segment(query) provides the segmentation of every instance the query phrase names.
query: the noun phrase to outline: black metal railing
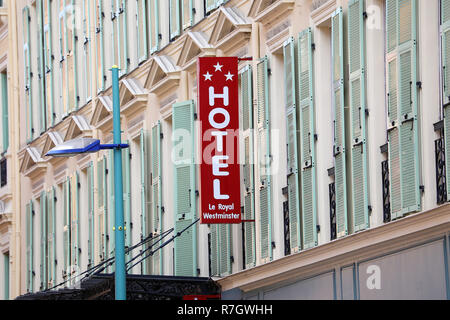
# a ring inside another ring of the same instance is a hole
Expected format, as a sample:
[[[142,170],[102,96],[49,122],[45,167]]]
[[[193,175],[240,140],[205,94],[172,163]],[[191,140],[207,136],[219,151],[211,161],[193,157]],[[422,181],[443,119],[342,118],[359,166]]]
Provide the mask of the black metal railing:
[[[381,163],[382,169],[382,185],[383,207],[383,220],[386,224],[387,223],[391,221],[391,215],[390,194],[390,190],[389,169],[389,162],[390,161],[386,160]]]
[[[445,149],[444,136],[441,134],[440,138],[435,141],[435,152],[436,172],[436,176],[437,198],[437,204],[443,204],[447,202],[447,191],[446,180]]]
[[[285,252],[285,256],[287,256],[291,254],[290,240],[290,229],[289,222],[290,224],[289,213],[289,208],[288,201],[284,201],[286,202],[283,202],[284,225],[284,238]]]
[[[330,210],[330,227],[331,239],[332,241],[337,239],[337,235],[336,214],[336,193],[335,182],[334,182],[329,185],[329,190]]]
[[[2,159],[0,162],[0,187],[3,187],[7,185],[7,161],[6,159]]]

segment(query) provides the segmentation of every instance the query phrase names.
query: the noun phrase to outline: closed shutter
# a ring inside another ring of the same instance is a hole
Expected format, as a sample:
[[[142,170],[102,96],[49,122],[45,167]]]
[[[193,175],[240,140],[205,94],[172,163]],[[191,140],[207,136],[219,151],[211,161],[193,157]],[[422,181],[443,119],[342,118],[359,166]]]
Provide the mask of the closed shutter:
[[[84,90],[84,98],[87,103],[92,98],[91,87],[91,40],[90,33],[91,29],[90,27],[91,25],[90,0],[84,0],[83,3],[83,48],[84,54],[83,58],[84,66],[84,84],[83,82]]]
[[[412,212],[420,211],[421,205],[421,198],[419,168],[418,106],[417,74],[416,19],[417,7],[416,0],[388,0],[387,4],[387,30],[388,46],[387,59],[389,118],[388,128],[391,207],[391,216],[393,220]]]
[[[335,119],[334,142],[335,172],[336,196],[336,214],[337,234],[338,238],[348,235],[347,210],[347,191],[346,154],[345,131],[344,73],[343,20],[343,13],[341,7],[332,16],[332,53],[333,85],[333,99]]]
[[[52,21],[53,17],[51,8],[52,4],[51,0],[44,0],[44,9],[43,13],[44,17],[44,60],[45,86],[46,100],[47,118],[47,126],[50,127],[54,126],[56,117],[54,105],[54,80],[53,65],[54,61],[53,56],[53,38]]]
[[[78,103],[79,99],[78,92],[78,79],[77,56],[77,41],[78,37],[77,33],[76,19],[74,18],[76,15],[75,11],[76,7],[75,4],[75,0],[70,0],[70,4],[66,8],[66,17],[65,22],[67,45],[66,49],[67,59],[68,80],[67,85],[69,108],[69,112],[71,112],[78,109]],[[69,1],[65,2],[69,4]]]
[[[244,190],[243,194],[244,198],[244,220],[250,221],[255,220],[255,188],[254,165],[253,153],[254,151],[254,139],[253,132],[254,126],[253,121],[253,84],[252,69],[247,65],[243,70],[240,76],[240,109],[244,143],[244,165],[243,163]],[[245,222],[244,227],[245,257],[245,264],[248,269],[256,265],[256,254],[255,223],[251,222]]]
[[[64,258],[63,273],[63,277],[66,278],[70,275],[70,271],[69,266],[70,268],[71,252],[71,224],[70,226],[71,218],[71,190],[70,181],[68,177],[63,185],[64,202],[63,229],[63,246]]]
[[[120,75],[126,74],[128,69],[128,53],[127,49],[128,44],[127,25],[127,1],[123,0],[111,0],[111,17],[113,26],[111,34],[111,40],[113,45],[114,59],[113,58],[114,64],[118,65],[120,69],[119,74]]]
[[[56,286],[56,211],[56,200],[55,189],[53,188],[47,193],[47,253],[47,264],[48,268],[47,275],[48,287]]]
[[[107,169],[106,156],[102,156],[97,162],[97,185],[98,213],[98,227],[97,231],[98,239],[98,249],[100,261],[106,260],[107,256],[107,239],[108,235],[107,204],[107,177],[106,173]]]
[[[271,175],[270,168],[272,160],[270,149],[270,127],[269,104],[268,62],[268,58],[264,57],[257,65],[257,130],[259,173],[259,185],[260,190],[259,194],[260,214],[259,220],[260,234],[260,258],[264,261],[272,260],[272,221],[271,198]]]
[[[364,4],[364,0],[352,0],[349,4],[349,17],[348,40],[350,87],[350,103],[352,148],[351,152],[352,174],[353,225],[354,232],[362,231],[369,227],[369,203],[368,180],[367,153],[366,103],[365,84],[365,44],[364,21],[363,15],[365,9]]]
[[[131,247],[132,243],[132,222],[131,217],[132,213],[131,194],[131,159],[130,148],[122,149],[122,156],[123,178],[123,200],[124,216],[125,236],[125,247]],[[131,253],[126,255],[127,261],[131,258]],[[129,144],[128,140],[126,143]]]
[[[47,230],[47,204],[46,193],[43,191],[40,196],[40,245],[41,243],[40,252],[40,291],[47,289]]]
[[[284,43],[283,51],[284,55],[285,96],[287,139],[287,171],[288,193],[289,215],[290,247],[292,253],[300,251],[301,247],[300,218],[300,203],[298,159],[298,147],[297,112],[296,86],[295,47],[294,38],[291,38]]]
[[[31,19],[29,7],[25,6],[22,12],[23,26],[23,44],[24,66],[24,73],[25,95],[25,99],[27,115],[27,143],[34,139],[34,123],[33,114],[32,81],[31,77],[32,73],[31,64],[31,53],[30,30],[30,23]]]
[[[150,30],[149,34],[150,52],[151,54],[159,50],[160,42],[160,38],[159,15],[159,0],[150,0],[150,3],[148,7],[149,9],[149,24]]]
[[[161,234],[162,230],[162,176],[161,153],[161,124],[159,121],[156,125],[152,127],[152,160],[151,175],[152,179],[151,182],[152,186],[151,191],[152,206],[151,210],[152,214],[152,219],[147,223],[153,227],[150,230],[156,234]],[[162,274],[162,250],[158,250],[153,256],[153,274]]]
[[[72,207],[71,212],[71,219],[70,223],[71,231],[71,265],[73,269],[71,272],[75,272],[74,268],[79,266],[80,252],[81,252],[80,243],[80,230],[79,226],[80,202],[80,181],[78,172],[71,177],[71,203]]]
[[[173,105],[172,121],[173,125],[173,137],[177,138],[173,147],[175,151],[174,156],[175,217],[175,234],[181,231],[188,226],[194,221],[196,213],[196,192],[195,147],[194,116],[195,108],[193,100],[179,103]],[[176,239],[174,247],[175,251],[175,276],[197,276],[197,250],[196,227],[193,226]]]
[[[444,126],[445,148],[448,160],[450,153],[450,0],[441,0],[441,51],[442,67],[443,99],[444,111],[443,109],[444,117]],[[446,160],[447,199],[450,200],[450,161]]]
[[[33,218],[34,214],[33,201],[30,201],[26,206],[26,242],[27,264],[27,292],[34,292],[34,287],[33,285],[34,281],[34,247],[33,243],[34,233],[34,220]]]
[[[115,181],[114,172],[114,151],[109,149],[108,156],[107,167],[108,172],[107,179],[107,191],[109,195],[108,197],[107,220],[107,231],[104,232],[107,234],[106,240],[107,238],[106,246],[107,250],[107,254],[106,258],[115,256],[115,234],[114,230],[115,224],[115,200],[114,179]],[[114,265],[111,266],[112,272],[114,269]]]
[[[41,134],[46,131],[47,127],[47,116],[46,103],[45,80],[45,66],[44,49],[44,45],[43,41],[44,37],[43,6],[43,1],[37,1],[37,8],[38,34],[38,53],[37,57],[38,65],[39,93],[40,100],[39,111],[39,118],[40,132]]]
[[[299,110],[298,118],[299,122],[300,142],[299,146],[301,175],[301,194],[303,249],[307,249],[318,245],[317,228],[316,176],[315,129],[314,87],[313,86],[313,70],[312,33],[311,29],[306,29],[299,34],[298,43],[298,82]]]
[[[145,131],[141,129],[139,142],[140,148],[140,186],[141,208],[141,238],[142,240],[148,236],[151,232],[148,224],[150,219],[148,215],[149,211],[147,207],[148,199],[147,194],[148,188],[147,179],[147,163],[148,159],[147,150],[147,139]],[[142,274],[149,274],[148,269],[147,258],[141,262],[141,270]],[[146,250],[149,246],[144,245],[142,250]]]
[[[94,201],[94,170],[92,161],[87,168],[88,192],[88,267],[93,267],[95,260],[94,255],[95,249],[94,244],[95,240],[94,217],[95,212]]]
[[[232,270],[231,258],[232,252],[232,239],[231,235],[232,233],[231,226],[227,224],[216,224],[214,225],[210,225],[211,235],[211,262],[212,276],[223,276],[230,275]]]

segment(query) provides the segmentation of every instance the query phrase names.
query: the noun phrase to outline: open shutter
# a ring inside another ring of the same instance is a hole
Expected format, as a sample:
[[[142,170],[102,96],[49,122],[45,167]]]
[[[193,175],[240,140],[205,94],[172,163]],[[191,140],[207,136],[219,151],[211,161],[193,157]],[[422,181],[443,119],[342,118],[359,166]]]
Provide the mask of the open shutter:
[[[147,160],[148,162],[147,153],[147,147],[146,143],[147,141],[145,131],[141,128],[140,137],[140,186],[141,208],[141,238],[142,240],[147,237],[150,233],[149,223],[149,219],[148,215],[149,211],[147,207],[148,200],[147,195]],[[147,263],[147,258],[141,262],[141,270],[142,274],[148,274]],[[144,246],[143,249],[144,250],[148,248],[148,246]]]
[[[40,290],[45,290],[47,285],[47,244],[47,204],[46,193],[43,191],[40,196],[40,245],[41,243],[40,252]]]
[[[152,220],[147,224],[152,225],[152,233],[161,234],[162,230],[162,178],[161,155],[161,122],[158,121],[156,125],[152,127],[152,160],[151,175],[152,179],[151,182],[152,186],[151,190],[152,206]],[[162,251],[160,250],[153,255],[153,274],[160,274],[162,271]]]
[[[169,17],[170,35],[170,39],[173,39],[181,34],[181,15],[180,0],[169,0]]]
[[[107,238],[107,254],[106,258],[115,256],[115,234],[114,230],[115,222],[115,194],[114,185],[115,181],[114,172],[114,151],[109,149],[108,155],[108,159],[107,163],[108,167],[108,179],[107,183],[108,187],[107,187],[109,195],[108,197],[109,201],[108,203],[107,218],[107,232],[106,230]],[[114,265],[110,267],[114,271]]]
[[[182,24],[183,30],[188,28],[192,26],[194,22],[194,14],[193,0],[182,0],[182,4],[181,8],[182,12]]]
[[[226,224],[216,224],[210,225],[211,247],[211,276],[223,276],[230,275],[232,271],[231,259],[232,251],[232,242],[231,235],[232,233],[231,226]]]
[[[32,85],[31,76],[32,72],[31,67],[31,53],[30,30],[30,20],[31,20],[29,7],[25,6],[22,12],[23,26],[23,44],[24,66],[24,73],[25,95],[26,95],[25,99],[27,114],[27,142],[33,140],[34,135],[33,120],[33,112]]]
[[[103,0],[96,0],[95,15],[95,20],[96,46],[96,65],[97,71],[96,69],[97,81],[97,92],[103,91],[105,84],[105,70],[104,63],[105,65],[104,54],[104,34],[103,25],[104,21],[103,10]]]
[[[44,52],[45,74],[46,95],[47,111],[47,126],[54,127],[56,116],[54,102],[54,84],[53,61],[54,63],[53,54],[53,37],[52,22],[53,18],[51,5],[52,6],[51,0],[44,0]]]
[[[80,189],[79,175],[77,171],[72,177],[71,180],[71,193],[72,205],[70,227],[71,225],[71,264],[73,267],[79,266],[80,250],[81,252],[80,243],[80,229],[79,227]],[[71,270],[71,272],[75,272],[75,270]]]
[[[364,0],[352,0],[349,4],[349,17],[348,40],[350,87],[350,101],[352,148],[351,165],[352,163],[352,188],[353,210],[353,227],[355,232],[367,229],[369,226],[369,204],[368,181],[367,152],[366,105],[365,82],[365,52],[364,13]]]
[[[83,48],[84,54],[83,58],[84,66],[84,85],[83,83],[84,89],[84,98],[87,103],[92,98],[91,87],[91,41],[90,32],[91,30],[90,26],[91,26],[90,0],[84,0],[83,3]]]
[[[346,156],[345,129],[345,115],[344,86],[344,61],[343,18],[342,7],[332,14],[332,45],[333,77],[333,100],[335,117],[334,144],[335,170],[336,200],[336,212],[337,236],[342,237],[348,235],[347,210]]]
[[[124,214],[125,222],[124,220],[125,230],[125,247],[131,247],[132,243],[131,212],[132,208],[131,199],[131,159],[130,148],[122,149],[122,155],[123,177],[123,202]],[[131,253],[127,255],[127,259],[131,258]],[[129,144],[128,140],[126,143]]]
[[[118,24],[117,23],[118,31],[118,38],[119,42],[118,47],[119,53],[119,57],[120,75],[126,74],[128,71],[129,60],[128,55],[128,15],[127,0],[117,0],[117,6],[118,10],[117,14]]]
[[[106,253],[107,221],[107,216],[106,212],[107,208],[107,196],[106,173],[106,157],[104,156],[97,161],[97,188],[98,210],[98,227],[97,231],[98,239],[98,249],[100,261],[106,260]]]
[[[418,103],[417,74],[417,57],[416,20],[417,4],[415,0],[388,0],[387,5],[387,19],[388,25],[387,29],[389,42],[387,57],[388,90],[389,112],[389,155],[391,195],[391,219],[400,218],[409,213],[419,211],[421,207],[421,198],[419,168]]]
[[[318,245],[317,230],[317,213],[316,190],[316,168],[315,139],[315,117],[314,100],[313,71],[312,32],[310,28],[300,32],[298,40],[298,74],[299,118],[300,140],[299,151],[301,155],[301,193],[303,249],[307,249]]]
[[[244,166],[243,164],[244,190],[243,194],[244,200],[244,220],[251,221],[255,221],[255,187],[254,166],[253,151],[254,153],[253,120],[253,84],[252,69],[247,65],[243,70],[240,76],[240,101],[241,125],[243,132],[244,143],[240,145],[244,147]],[[255,223],[251,222],[245,222],[244,229],[245,255],[245,264],[247,268],[253,267],[256,262],[256,254]]]
[[[194,221],[196,212],[195,146],[194,117],[195,108],[193,100],[179,103],[173,105],[172,122],[173,124],[174,152],[175,159],[174,164],[175,210],[175,233],[180,232]],[[196,228],[194,225],[175,240],[175,276],[197,276],[197,251]]]
[[[445,148],[448,160],[450,153],[450,0],[441,0],[441,53],[442,65],[443,89],[444,125]],[[446,160],[447,199],[450,200],[450,161]]]
[[[147,0],[136,0],[137,8],[136,16],[137,18],[137,44],[138,60],[140,64],[142,62],[148,59],[148,49],[147,26],[148,23],[147,18],[147,5],[151,5],[151,0],[149,2],[149,4]]]
[[[37,57],[38,65],[39,93],[40,100],[39,115],[40,132],[41,134],[47,130],[47,113],[46,106],[45,79],[45,69],[44,46],[44,33],[43,10],[43,1],[37,1],[37,8],[38,34],[37,32],[38,53]]]
[[[150,52],[151,54],[159,50],[160,39],[159,18],[159,0],[150,0],[150,3],[148,7],[149,9],[149,20],[150,34],[149,32]]]
[[[260,231],[260,256],[263,261],[272,260],[272,232],[271,189],[271,175],[270,168],[272,160],[270,149],[270,127],[269,104],[268,62],[267,55],[257,65],[257,135],[258,143],[259,179],[260,217],[259,221]]]
[[[290,246],[292,253],[300,251],[301,247],[300,222],[300,197],[298,159],[298,148],[297,111],[295,59],[295,43],[293,38],[289,38],[284,44],[283,50],[284,54],[285,95],[285,101],[287,129],[286,138],[287,136],[287,173],[288,193],[289,215]]]

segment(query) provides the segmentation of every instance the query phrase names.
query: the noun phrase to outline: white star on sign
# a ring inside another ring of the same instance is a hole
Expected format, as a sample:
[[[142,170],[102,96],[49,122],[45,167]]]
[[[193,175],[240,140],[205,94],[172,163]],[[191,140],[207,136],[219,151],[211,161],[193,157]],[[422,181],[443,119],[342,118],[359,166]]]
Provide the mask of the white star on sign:
[[[205,81],[210,80],[208,81],[212,81],[212,74],[209,73],[209,71],[204,75],[203,76],[205,77]]]
[[[218,61],[217,65],[214,66],[216,72],[219,71],[223,72],[222,71],[222,69],[223,65],[220,65]]]
[[[234,75],[229,72],[227,72],[229,73],[225,75],[226,79],[226,81],[233,81],[233,79]]]

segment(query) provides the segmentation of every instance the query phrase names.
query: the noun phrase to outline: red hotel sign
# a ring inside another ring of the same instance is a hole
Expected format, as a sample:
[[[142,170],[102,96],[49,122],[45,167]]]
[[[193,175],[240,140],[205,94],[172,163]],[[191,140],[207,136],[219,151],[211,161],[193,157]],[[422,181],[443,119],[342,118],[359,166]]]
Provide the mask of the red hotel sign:
[[[238,57],[206,57],[198,59],[198,100],[201,128],[201,140],[202,162],[200,166],[201,182],[201,224],[222,224],[226,223],[233,224],[241,222],[240,176],[239,155],[239,120]]]

